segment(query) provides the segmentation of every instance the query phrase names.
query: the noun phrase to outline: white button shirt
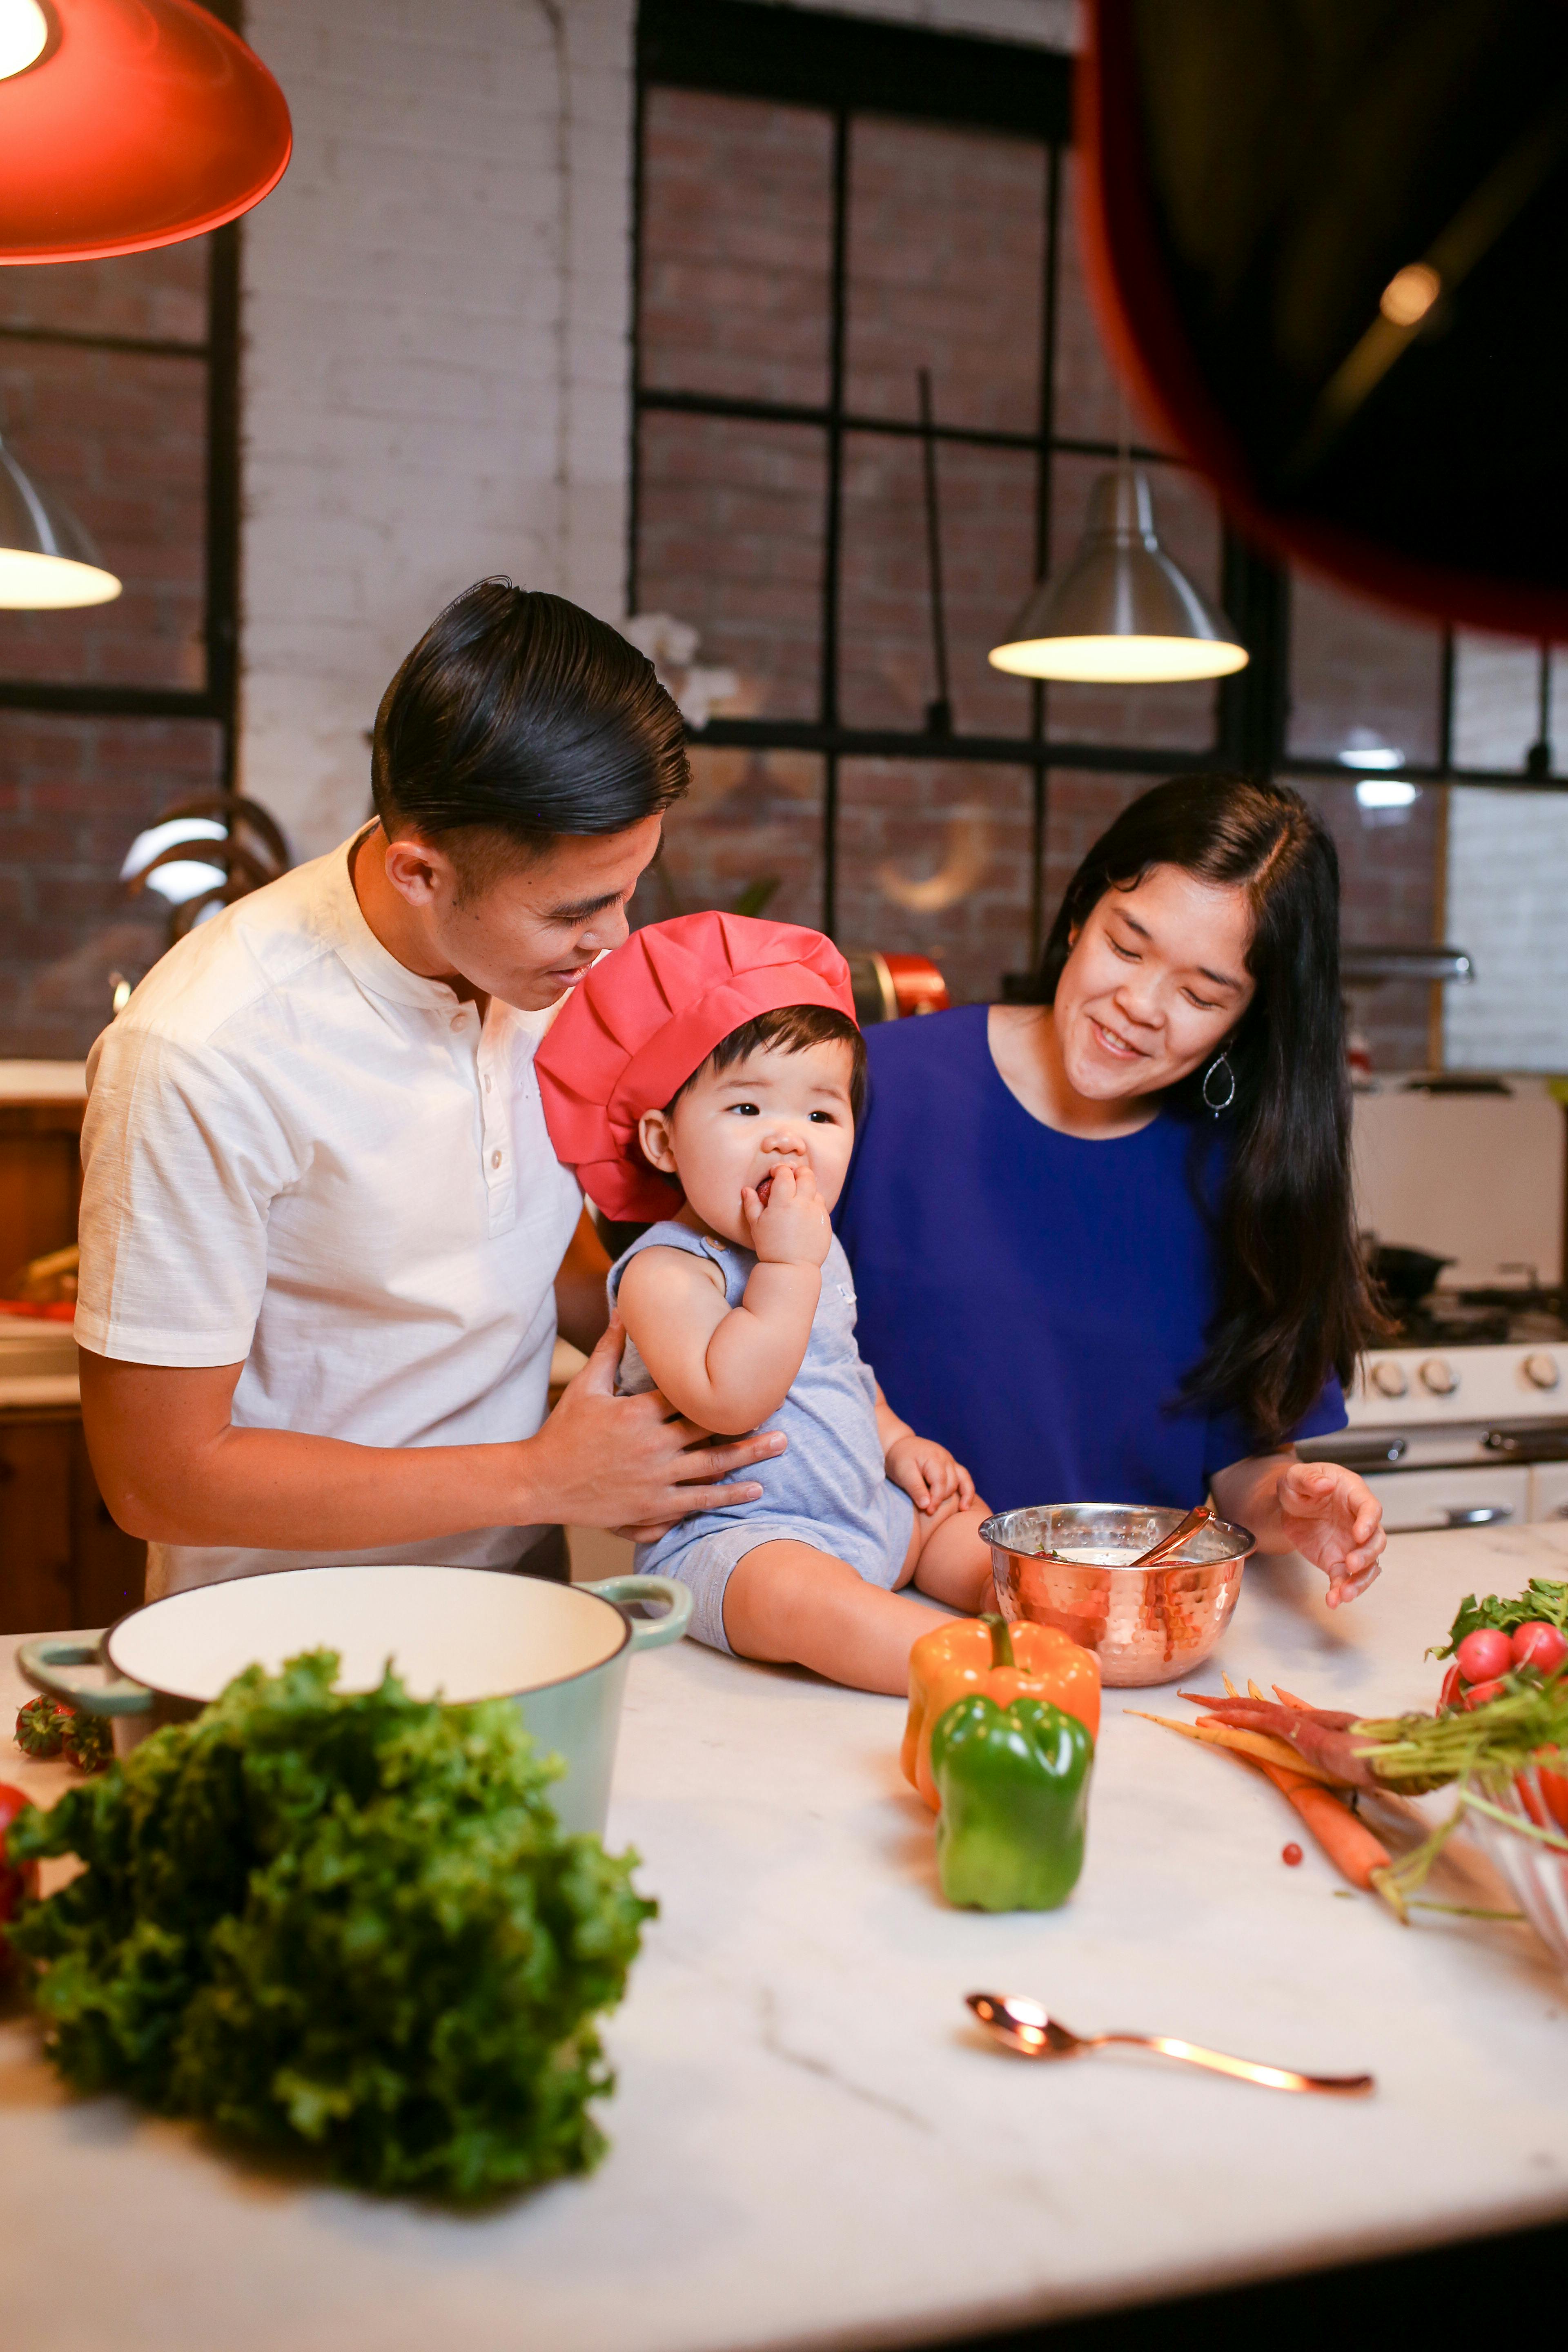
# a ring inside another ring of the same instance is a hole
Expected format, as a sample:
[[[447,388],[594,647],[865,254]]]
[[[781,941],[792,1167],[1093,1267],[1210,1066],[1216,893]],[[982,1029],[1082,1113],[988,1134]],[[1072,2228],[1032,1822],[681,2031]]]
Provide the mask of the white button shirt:
[[[483,1021],[445,984],[409,972],[376,940],[358,907],[348,869],[351,843],[290,873],[200,927],[160,961],[95,1046],[89,1061],[77,1337],[108,1358],[168,1366],[243,1365],[232,1404],[235,1426],[298,1431],[380,1447],[468,1444],[531,1436],[543,1420],[556,1318],[552,1283],[578,1219],[582,1192],[549,1145],[532,1058],[554,1011],[527,1014],[492,998]],[[237,1575],[317,1562],[405,1560],[495,1567],[516,1561],[538,1530],[485,1527],[462,1535],[355,1553],[151,1546],[148,1596]]]

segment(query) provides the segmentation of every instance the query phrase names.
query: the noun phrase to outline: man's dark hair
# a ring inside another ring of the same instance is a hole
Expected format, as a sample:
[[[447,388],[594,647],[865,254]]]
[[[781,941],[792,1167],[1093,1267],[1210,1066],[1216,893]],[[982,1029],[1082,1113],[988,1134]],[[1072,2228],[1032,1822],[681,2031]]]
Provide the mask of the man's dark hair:
[[[689,789],[689,772],[680,714],[647,658],[614,628],[563,598],[489,578],[447,604],[403,662],[382,698],[373,736],[373,790],[376,813],[389,835],[410,829],[459,855],[465,869],[503,864],[561,835],[613,835],[662,811]]]
[[[809,1004],[784,1008],[759,1014],[730,1033],[679,1087],[665,1108],[668,1114],[707,1069],[718,1074],[746,1058],[752,1052],[773,1047],[793,1054],[824,1043],[836,1042],[847,1045],[851,1053],[850,1100],[854,1119],[858,1124],[864,1102],[867,1060],[864,1038],[857,1024],[844,1013],[828,1007]]]

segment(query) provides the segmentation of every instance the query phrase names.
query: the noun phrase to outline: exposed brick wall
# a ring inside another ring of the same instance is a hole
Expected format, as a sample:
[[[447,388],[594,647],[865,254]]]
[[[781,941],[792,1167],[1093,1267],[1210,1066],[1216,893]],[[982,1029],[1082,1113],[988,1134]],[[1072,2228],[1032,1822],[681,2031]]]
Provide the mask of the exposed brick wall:
[[[205,680],[205,367],[200,357],[103,351],[67,343],[0,339],[0,424],[20,464],[88,530],[124,591],[105,604],[57,612],[0,612],[0,677],[64,683],[200,687]],[[205,721],[82,719],[3,710],[0,725],[0,1053],[73,1057],[84,1052],[109,1013],[111,970],[138,976],[166,943],[161,904],[127,898],[118,874],[133,836],[163,807],[218,781],[217,730]],[[8,326],[201,343],[206,333],[208,247],[202,240],[104,263],[0,271],[0,320]]]
[[[217,785],[220,769],[218,730],[205,721],[88,719],[0,710],[0,1052],[42,1057],[79,1058],[110,1015],[112,971],[138,979],[167,945],[166,908],[156,898],[127,897],[117,877],[130,843],[166,805]]]

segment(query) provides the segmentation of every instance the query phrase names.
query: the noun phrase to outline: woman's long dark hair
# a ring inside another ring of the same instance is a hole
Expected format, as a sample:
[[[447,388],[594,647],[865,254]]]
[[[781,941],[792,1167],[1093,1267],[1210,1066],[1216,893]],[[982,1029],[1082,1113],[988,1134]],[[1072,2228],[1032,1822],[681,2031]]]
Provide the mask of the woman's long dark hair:
[[[1255,912],[1247,963],[1256,992],[1226,1047],[1235,1076],[1235,1100],[1220,1120],[1233,1144],[1217,1206],[1218,1303],[1204,1356],[1184,1381],[1187,1395],[1238,1409],[1264,1445],[1279,1444],[1315,1401],[1331,1370],[1348,1382],[1357,1353],[1384,1328],[1373,1301],[1354,1229],[1349,1157],[1350,1108],[1339,969],[1339,876],[1336,851],[1323,823],[1294,790],[1207,773],[1164,782],[1134,800],[1090,848],[1068,888],[1043,954],[1037,1000],[1051,1004],[1074,940],[1107,890],[1131,887],[1156,866],[1175,866],[1206,884],[1245,887]],[[1215,1122],[1202,1102],[1203,1066],[1169,1091],[1169,1105],[1213,1131]]]

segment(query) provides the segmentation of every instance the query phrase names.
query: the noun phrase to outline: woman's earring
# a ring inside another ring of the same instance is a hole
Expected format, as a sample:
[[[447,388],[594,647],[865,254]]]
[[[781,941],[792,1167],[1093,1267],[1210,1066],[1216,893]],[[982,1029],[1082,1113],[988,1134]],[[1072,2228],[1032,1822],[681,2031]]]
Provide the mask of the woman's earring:
[[[1235,1073],[1226,1052],[1222,1050],[1206,1070],[1202,1084],[1202,1100],[1215,1118],[1230,1108],[1236,1098],[1237,1084]],[[1211,1084],[1222,1084],[1226,1090],[1217,1098],[1211,1091]]]

